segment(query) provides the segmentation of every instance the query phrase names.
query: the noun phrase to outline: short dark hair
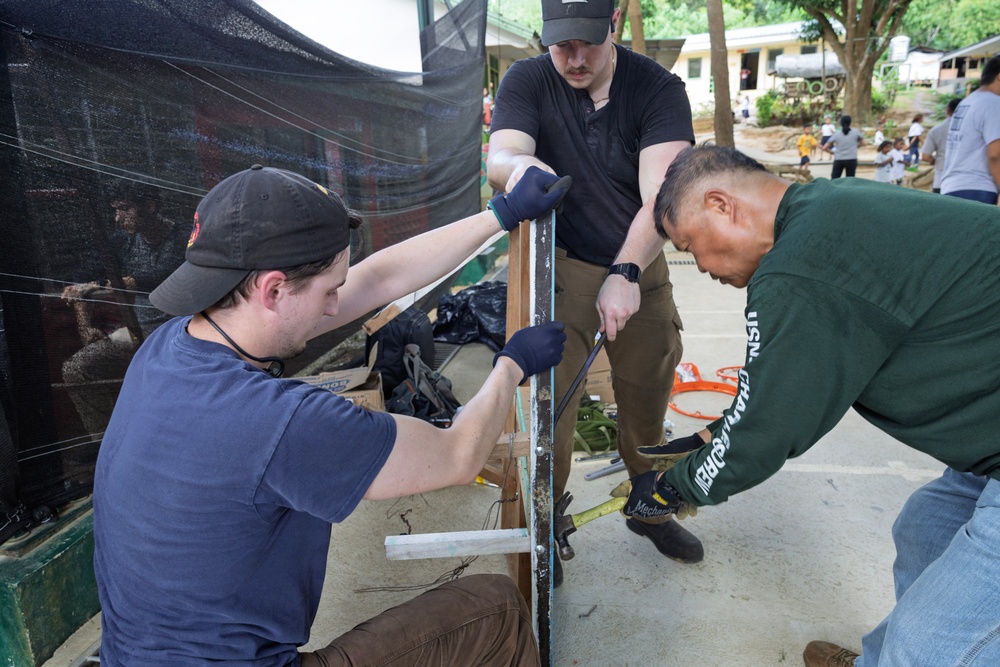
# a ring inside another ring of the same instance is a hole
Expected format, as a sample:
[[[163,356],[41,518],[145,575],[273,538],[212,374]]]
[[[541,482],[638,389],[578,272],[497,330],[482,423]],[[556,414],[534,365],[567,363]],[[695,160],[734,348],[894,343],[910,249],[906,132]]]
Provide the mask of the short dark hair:
[[[293,293],[297,292],[304,288],[310,279],[325,272],[342,257],[347,258],[352,250],[348,247],[332,257],[292,267],[250,271],[232,290],[211,307],[221,310],[234,307],[240,298],[247,299],[256,281],[260,275],[272,270],[278,270],[284,273]],[[363,223],[363,218],[359,212],[347,209],[348,218],[351,229],[358,229]]]
[[[992,84],[1000,74],[1000,54],[995,55],[987,61],[983,68],[980,85],[983,86]]]
[[[885,140],[880,143],[878,147],[878,151],[880,151],[884,148],[893,146],[893,142],[891,141]]]
[[[951,99],[948,103],[946,107],[947,113],[953,114],[955,110],[964,98],[962,97],[958,97]]]
[[[106,189],[108,200],[113,207],[121,208],[115,204],[125,203],[128,207],[146,208],[154,213],[159,211],[161,205],[160,188],[138,181],[123,179],[119,179],[107,185]]]
[[[768,171],[762,164],[735,149],[721,146],[701,146],[684,149],[673,161],[668,169],[655,200],[654,213],[655,228],[662,238],[668,238],[664,226],[664,219],[675,225],[682,197],[691,190],[696,183],[708,176],[727,173],[738,175],[745,175]]]

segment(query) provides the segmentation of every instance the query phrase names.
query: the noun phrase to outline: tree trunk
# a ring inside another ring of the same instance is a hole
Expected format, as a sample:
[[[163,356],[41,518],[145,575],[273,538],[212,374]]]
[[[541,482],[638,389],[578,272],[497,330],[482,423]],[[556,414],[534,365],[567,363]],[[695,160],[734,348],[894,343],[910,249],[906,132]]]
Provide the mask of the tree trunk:
[[[628,9],[630,4],[629,0],[620,0],[619,5],[621,12],[619,20],[615,28],[613,42],[617,44],[621,44],[625,25],[626,22],[623,17],[627,16]]]
[[[848,75],[845,86],[844,101],[844,113],[858,120],[858,125],[870,117],[872,105],[872,82],[874,63],[862,67],[856,75]]]
[[[727,52],[722,0],[707,0],[707,13],[709,28],[711,51],[711,73],[713,78],[715,107],[714,119],[715,141],[718,146],[734,147],[733,115],[730,96]]]
[[[866,120],[871,114],[872,76],[878,60],[888,47],[890,39],[898,32],[904,16],[912,0],[888,0],[885,5],[876,4],[876,0],[844,0],[838,9],[835,4],[829,7],[805,6],[807,13],[818,22],[824,38],[836,54],[845,70],[844,113],[850,115],[857,126]],[[838,22],[844,28],[843,35],[839,35],[830,21]]]
[[[647,56],[644,34],[641,3],[639,0],[633,2],[629,2],[628,10],[630,22],[632,49],[635,52]]]

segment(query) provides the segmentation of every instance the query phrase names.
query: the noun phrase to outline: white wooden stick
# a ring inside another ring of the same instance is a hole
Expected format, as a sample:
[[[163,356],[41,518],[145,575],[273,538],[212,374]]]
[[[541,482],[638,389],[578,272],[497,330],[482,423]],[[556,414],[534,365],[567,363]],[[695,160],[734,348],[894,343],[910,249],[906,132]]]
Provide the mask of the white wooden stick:
[[[457,557],[528,552],[530,548],[530,540],[526,528],[436,533],[413,535],[387,536],[385,540],[386,556],[388,560],[405,560],[426,558]]]

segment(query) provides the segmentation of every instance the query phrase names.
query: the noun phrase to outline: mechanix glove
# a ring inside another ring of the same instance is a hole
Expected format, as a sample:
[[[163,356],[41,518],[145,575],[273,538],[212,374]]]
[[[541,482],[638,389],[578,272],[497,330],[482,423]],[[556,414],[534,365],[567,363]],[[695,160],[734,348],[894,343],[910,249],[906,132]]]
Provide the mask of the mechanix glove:
[[[690,436],[675,439],[666,443],[654,446],[638,447],[636,451],[642,456],[653,459],[655,470],[666,471],[673,467],[678,461],[705,444],[700,435],[696,433]]]
[[[623,482],[610,492],[612,497],[627,497],[626,502],[621,511],[626,516],[631,517],[652,518],[675,514],[680,520],[697,514],[697,507],[684,501],[676,490],[662,478],[662,473],[654,469]]]

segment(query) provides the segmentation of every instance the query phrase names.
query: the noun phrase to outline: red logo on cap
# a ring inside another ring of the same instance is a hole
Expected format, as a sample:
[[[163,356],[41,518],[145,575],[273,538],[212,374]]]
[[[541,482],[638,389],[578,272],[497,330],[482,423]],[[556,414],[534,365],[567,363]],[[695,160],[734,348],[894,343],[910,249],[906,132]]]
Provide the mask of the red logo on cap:
[[[189,238],[187,245],[189,248],[194,243],[198,236],[200,231],[200,226],[199,219],[197,211],[194,216],[194,227]]]

